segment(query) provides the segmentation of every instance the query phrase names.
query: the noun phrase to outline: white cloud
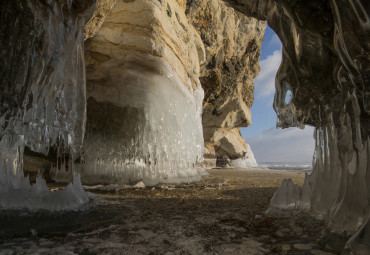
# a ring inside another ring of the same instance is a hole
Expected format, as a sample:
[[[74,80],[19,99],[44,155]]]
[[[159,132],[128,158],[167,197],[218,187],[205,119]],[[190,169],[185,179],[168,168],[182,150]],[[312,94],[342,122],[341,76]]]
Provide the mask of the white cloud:
[[[263,131],[260,135],[248,139],[247,142],[251,147],[257,161],[262,162],[270,161],[271,162],[311,162],[314,150],[313,127],[307,127],[303,130],[297,128],[281,129],[271,128]]]
[[[265,59],[260,61],[261,72],[260,73],[256,79],[254,80],[255,84],[255,91],[257,97],[267,97],[272,95],[275,91],[275,76],[281,62],[282,56],[281,50],[275,50],[272,55],[270,55]]]
[[[282,45],[282,44],[279,38],[275,33],[270,39],[268,43],[268,44],[270,47],[275,46],[279,46],[281,49]]]

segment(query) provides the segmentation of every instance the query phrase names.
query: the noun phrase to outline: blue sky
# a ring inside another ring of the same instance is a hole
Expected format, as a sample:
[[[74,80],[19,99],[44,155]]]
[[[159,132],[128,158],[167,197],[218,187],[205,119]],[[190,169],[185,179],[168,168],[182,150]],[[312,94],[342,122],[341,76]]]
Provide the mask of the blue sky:
[[[252,125],[247,128],[241,128],[242,135],[246,141],[251,147],[257,162],[311,162],[313,154],[314,145],[313,132],[313,128],[308,126],[303,130],[296,128],[280,129],[276,129],[276,114],[272,107],[275,90],[275,76],[281,61],[281,52],[282,46],[278,37],[270,27],[267,27],[261,50],[260,63],[261,71],[258,77],[254,80],[255,84],[255,100],[251,109],[252,113]]]

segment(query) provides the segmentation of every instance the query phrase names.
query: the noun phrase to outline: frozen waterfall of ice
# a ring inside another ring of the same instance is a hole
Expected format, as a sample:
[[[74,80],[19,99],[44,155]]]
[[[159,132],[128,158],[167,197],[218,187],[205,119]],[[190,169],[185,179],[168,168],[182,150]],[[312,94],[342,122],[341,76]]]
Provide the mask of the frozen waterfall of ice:
[[[83,39],[84,14],[90,13],[94,6],[92,2],[86,5],[82,4],[83,13],[77,13],[69,6],[65,6],[57,1],[50,1],[46,4],[35,5],[31,2],[14,0],[3,4],[8,8],[1,8],[1,22],[9,25],[1,27],[1,33],[10,35],[2,46],[8,50],[1,53],[2,77],[1,83],[0,128],[0,209],[23,209],[74,210],[89,200],[81,185],[78,174],[74,179],[64,190],[52,192],[48,189],[44,180],[39,176],[35,184],[31,185],[28,179],[24,177],[22,164],[24,147],[27,146],[34,151],[47,154],[50,147],[58,143],[73,153],[79,151],[82,145],[85,127],[86,111],[85,75]]]
[[[95,73],[96,77],[88,76],[90,80],[88,84],[89,94],[87,114],[87,123],[83,163],[77,165],[77,170],[81,175],[83,183],[90,184],[106,183],[131,184],[141,181],[150,186],[163,182],[186,182],[199,180],[206,172],[195,165],[203,160],[203,134],[201,120],[201,114],[203,95],[203,90],[198,83],[195,90],[191,91],[184,85],[168,63],[161,59],[151,58],[146,62],[156,66],[157,70],[148,69],[136,63],[140,63],[137,57],[133,54],[125,59],[124,63],[113,59],[101,65]],[[66,171],[62,168],[52,170],[52,177],[57,180],[69,180],[72,171]],[[104,84],[99,84],[100,77],[97,72],[110,73],[110,79]]]

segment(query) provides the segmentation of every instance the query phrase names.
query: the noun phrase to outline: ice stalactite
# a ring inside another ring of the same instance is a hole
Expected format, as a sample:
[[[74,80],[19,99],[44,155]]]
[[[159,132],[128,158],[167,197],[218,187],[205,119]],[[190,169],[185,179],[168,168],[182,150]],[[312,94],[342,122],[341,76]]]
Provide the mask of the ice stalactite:
[[[284,192],[290,196],[294,197],[293,201],[294,205],[286,208],[273,199],[267,212],[271,212],[275,209],[303,209],[297,205],[304,203],[310,205],[304,209],[309,209],[319,217],[328,219],[328,223],[331,229],[337,232],[348,231],[352,232],[359,228],[367,219],[369,211],[368,203],[369,193],[368,187],[369,183],[367,172],[369,165],[368,159],[369,157],[368,138],[361,132],[364,130],[360,123],[360,109],[357,98],[354,94],[347,94],[342,100],[342,107],[338,107],[335,112],[332,111],[333,107],[327,107],[322,112],[322,117],[325,122],[322,127],[316,128],[314,136],[316,141],[313,163],[313,170],[311,174],[306,176],[305,184],[300,188],[291,189],[290,191],[283,185],[274,197],[279,197],[284,196]],[[337,98],[332,100],[334,105],[338,105]]]
[[[316,127],[315,135],[316,143],[312,174],[306,176],[305,184],[302,188],[294,187],[286,181],[272,199],[268,212],[292,209],[299,209],[301,204],[316,215],[327,220],[330,229],[338,233],[358,233],[348,242],[347,247],[355,254],[370,254],[369,226],[368,219],[370,211],[370,166],[369,137],[370,130],[369,115],[370,34],[369,25],[370,2],[359,0],[303,1],[268,0],[257,1],[227,1],[236,8],[258,19],[267,20],[272,28],[278,35],[283,44],[283,59],[276,78],[276,90],[274,106],[279,119],[276,126],[283,127],[311,125]],[[286,100],[287,95],[292,95],[291,100]]]
[[[348,30],[350,25],[343,20],[343,16],[348,14],[344,7],[339,8],[340,1],[331,1],[335,16],[334,42],[334,46],[339,60],[333,70],[336,88],[330,99],[324,94],[315,102],[311,101],[312,107],[306,112],[298,109],[295,104],[303,104],[298,99],[288,103],[284,101],[285,94],[292,90],[286,79],[289,76],[293,77],[292,73],[297,71],[288,64],[282,68],[277,76],[277,91],[274,105],[279,117],[279,126],[299,126],[313,120],[316,127],[314,135],[316,142],[312,174],[306,176],[305,187],[288,190],[283,184],[275,196],[284,196],[284,191],[293,196],[296,205],[305,200],[310,203],[308,209],[319,217],[327,219],[328,225],[332,231],[339,233],[346,231],[352,233],[358,230],[362,232],[362,236],[368,236],[368,229],[365,225],[370,213],[369,199],[370,195],[370,184],[369,120],[367,109],[367,94],[369,66],[369,47],[357,39],[369,35],[363,23],[362,17],[368,17],[366,10],[357,3],[350,2],[353,8],[347,7],[356,13],[352,17],[358,24],[355,30],[357,33],[354,40],[349,43],[345,41],[344,30]],[[272,212],[274,208],[283,208],[276,199],[272,201],[268,212]],[[291,82],[300,84],[300,80],[295,76]],[[296,85],[295,94],[301,93]],[[292,60],[286,56],[287,63]],[[352,247],[362,247],[360,244]],[[298,209],[294,205],[291,209]],[[362,243],[369,240],[362,239]]]
[[[47,154],[51,146],[56,145],[64,147],[73,153],[77,153],[81,148],[85,130],[86,106],[83,28],[86,18],[93,12],[94,1],[50,1],[46,2],[17,0],[1,2],[1,39],[2,50],[0,54],[1,77],[0,112],[0,208],[59,209],[75,209],[88,200],[88,196],[83,190],[77,174],[73,184],[68,185],[64,191],[50,192],[41,177],[37,178],[36,184],[32,185],[24,176],[22,167],[24,146],[28,146],[33,151]]]

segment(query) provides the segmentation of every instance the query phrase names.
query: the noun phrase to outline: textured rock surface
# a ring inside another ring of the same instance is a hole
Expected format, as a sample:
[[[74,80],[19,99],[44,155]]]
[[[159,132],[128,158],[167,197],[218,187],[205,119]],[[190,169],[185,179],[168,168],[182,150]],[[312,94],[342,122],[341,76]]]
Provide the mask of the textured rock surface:
[[[203,139],[201,123],[201,104],[203,97],[203,91],[199,83],[200,64],[206,60],[203,44],[197,31],[189,24],[185,15],[185,1],[157,1],[137,0],[135,1],[117,1],[105,19],[99,31],[86,42],[87,94],[87,133],[85,141],[85,147],[87,158],[82,166],[81,172],[85,182],[121,182],[128,183],[142,180],[147,184],[155,184],[161,181],[175,181],[186,178],[199,178],[199,173],[194,167],[195,163],[201,160],[203,151]]]
[[[179,5],[172,1],[147,1],[139,0],[135,1],[118,1],[105,21],[105,24],[99,31],[95,38],[87,43],[86,62],[87,67],[93,64],[101,63],[107,60],[104,56],[119,58],[123,58],[129,55],[130,52],[142,53],[142,55],[148,55],[163,58],[174,70],[179,76],[182,82],[189,88],[196,89],[198,85],[199,67],[204,60],[205,55],[202,42],[198,34],[191,25],[189,26],[183,10]],[[132,19],[141,17],[139,20]],[[122,45],[118,48],[116,45]]]
[[[114,6],[117,0],[97,0],[96,4],[96,8],[91,18],[84,27],[84,38],[85,40],[89,38],[93,37],[100,28],[104,21],[106,17]]]
[[[282,127],[310,124],[316,126],[316,147],[313,173],[305,179],[304,189],[287,189],[283,196],[291,195],[292,199],[288,206],[297,207],[303,200],[318,215],[327,219],[332,230],[339,232],[356,233],[345,247],[354,254],[369,254],[370,170],[370,116],[370,94],[369,78],[370,62],[369,1],[359,0],[304,1],[276,0],[226,0],[236,9],[260,20],[267,20],[283,42],[283,61],[277,76],[275,106]],[[139,124],[123,122],[121,112],[130,117],[146,118],[146,109],[153,120],[150,127],[157,127],[160,134],[174,134],[172,128],[181,126],[188,137],[198,137],[200,122],[196,118],[202,93],[198,80],[199,75],[203,76],[206,90],[205,119],[211,114],[223,116],[223,102],[235,104],[227,95],[236,90],[228,90],[226,84],[234,84],[227,79],[227,71],[237,76],[238,65],[224,61],[225,49],[212,53],[212,43],[221,37],[206,33],[208,27],[219,23],[210,21],[218,12],[194,11],[192,23],[197,25],[202,38],[188,25],[184,12],[192,13],[193,4],[212,8],[223,3],[214,0],[201,3],[197,1],[142,1],[122,0],[112,17],[90,43],[88,70],[90,74],[89,87],[91,109],[97,118],[88,124],[93,140],[96,130],[107,141],[125,125],[130,128],[130,141],[122,147],[94,147],[103,153],[93,159],[98,163],[116,153],[116,160],[124,148],[129,148],[129,153],[141,153],[143,142],[134,134],[141,133]],[[1,76],[0,139],[1,151],[0,156],[2,184],[3,198],[16,194],[20,184],[8,176],[20,177],[24,142],[33,150],[45,153],[59,138],[77,152],[82,144],[85,122],[85,106],[83,42],[82,28],[94,1],[28,1],[1,1],[1,47],[0,56]],[[164,147],[150,148],[157,158],[148,157],[137,162],[135,157],[128,159],[128,164],[150,164],[155,166],[193,151],[182,144],[183,132],[170,137],[174,144],[165,143],[180,151],[175,157],[162,154],[168,150]],[[235,128],[238,121],[248,125],[248,118],[221,117],[211,128]],[[148,107],[122,107],[119,96],[125,96],[133,105],[149,99],[153,104]],[[233,146],[235,135],[223,140],[231,146],[219,146],[231,156],[241,152]],[[129,86],[127,92],[134,88],[143,93],[121,93],[122,78],[127,84],[136,85],[145,80],[145,86]],[[174,109],[169,115],[178,117],[163,121],[159,113]],[[162,177],[166,174],[178,175],[174,163]],[[216,143],[224,139],[214,134],[206,135]],[[240,109],[247,116],[245,107],[227,106],[227,110]],[[233,15],[219,15],[219,20],[232,20]],[[288,92],[294,95],[290,103],[284,100]],[[181,101],[181,106],[171,105],[171,98]],[[169,137],[153,137],[154,144]],[[238,99],[237,104],[249,106],[252,100],[242,102]],[[215,146],[209,146],[207,153],[215,153]],[[234,30],[217,29],[224,35]],[[240,95],[245,90],[235,83]],[[212,84],[217,84],[215,94],[210,89]],[[194,147],[197,157],[202,146]],[[39,206],[40,201],[34,196],[34,205]],[[203,51],[201,38],[205,44],[207,55]],[[190,115],[181,110],[191,108]],[[223,6],[221,13],[231,10]],[[156,80],[151,88],[150,78]],[[50,193],[45,184],[41,188]],[[245,50],[254,48],[253,43]],[[229,41],[226,47],[234,45]],[[20,197],[16,202],[23,203]],[[7,191],[8,184],[13,187]],[[129,9],[121,8],[130,5]]]
[[[207,151],[205,155],[206,161],[213,162],[218,158],[217,164],[221,166],[246,153],[247,147],[240,134],[239,127],[248,127],[251,123],[251,115],[250,108],[253,103],[253,96],[254,88],[253,79],[259,74],[259,55],[266,25],[265,22],[248,17],[227,6],[222,0],[204,1],[194,1],[188,0],[186,13],[187,17],[200,34],[206,49],[206,61],[201,67],[201,83],[205,93],[205,98],[203,104],[203,124]],[[224,148],[230,147],[230,153],[225,153]],[[226,139],[221,139],[222,134]],[[230,137],[234,141],[230,143]]]
[[[210,165],[210,159],[214,158],[215,154],[217,154],[216,162],[212,161],[218,165],[231,165],[231,160],[241,158],[247,154],[247,148],[245,140],[241,137],[239,128],[229,129],[231,128],[207,128],[207,127],[202,130],[204,130],[204,134],[205,146],[208,150],[205,155],[206,164]]]

